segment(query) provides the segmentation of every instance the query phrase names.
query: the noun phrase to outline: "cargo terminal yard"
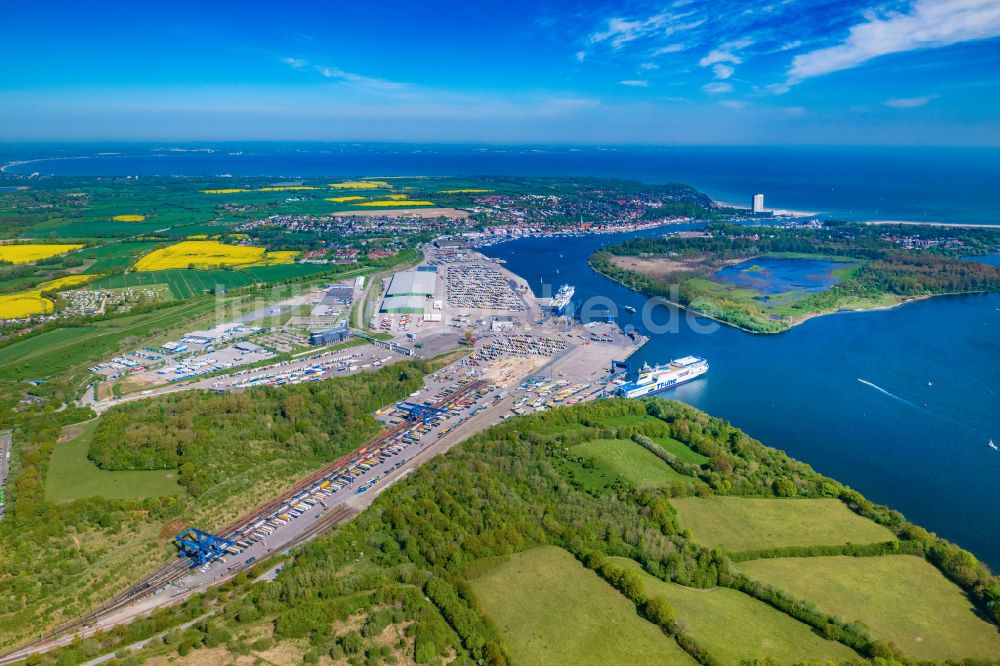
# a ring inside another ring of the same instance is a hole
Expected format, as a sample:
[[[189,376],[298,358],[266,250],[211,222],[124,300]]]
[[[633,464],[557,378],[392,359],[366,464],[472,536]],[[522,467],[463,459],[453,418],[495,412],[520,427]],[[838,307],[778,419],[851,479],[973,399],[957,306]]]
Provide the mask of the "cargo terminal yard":
[[[194,557],[174,560],[79,620],[34,643],[0,659],[3,664],[147,614],[225,580],[273,554],[283,552],[345,522],[367,507],[380,492],[413,471],[416,466],[480,431],[514,415],[597,398],[609,390],[614,361],[625,361],[645,340],[640,336],[625,336],[613,322],[582,325],[547,311],[547,299],[537,299],[522,279],[472,250],[426,251],[425,273],[434,277],[422,278],[417,299],[399,293],[378,297],[398,299],[389,303],[424,304],[423,312],[387,312],[376,316],[390,318],[392,340],[383,341],[359,330],[369,340],[358,346],[311,353],[250,369],[237,369],[91,404],[99,413],[119,403],[195,388],[222,391],[326,379],[375,368],[405,357],[384,347],[393,344],[427,359],[468,347],[469,353],[425,378],[424,386],[402,402],[384,407],[374,415],[386,425],[383,432],[352,453],[334,461],[227,526],[201,525],[178,536],[180,545]],[[460,276],[479,278],[448,282],[447,275],[457,264]],[[401,330],[402,318],[421,323]],[[408,276],[400,285],[416,284]]]

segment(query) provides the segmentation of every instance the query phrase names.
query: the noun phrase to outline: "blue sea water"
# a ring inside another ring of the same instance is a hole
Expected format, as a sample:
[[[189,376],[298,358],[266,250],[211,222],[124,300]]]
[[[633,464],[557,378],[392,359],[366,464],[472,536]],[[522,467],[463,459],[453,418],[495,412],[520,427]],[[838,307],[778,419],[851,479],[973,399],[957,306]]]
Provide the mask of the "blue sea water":
[[[990,437],[1000,443],[1000,294],[939,297],[911,303],[890,310],[839,314],[814,318],[780,335],[753,335],[660,305],[652,311],[652,324],[669,330],[657,333],[632,357],[632,364],[656,363],[693,353],[708,358],[711,369],[706,376],[665,394],[728,420],[760,440],[859,490],[871,499],[902,511],[908,518],[964,546],[997,571],[1000,566],[1000,454],[986,446]],[[646,298],[590,270],[587,257],[601,246],[651,232],[598,237],[525,239],[484,248],[484,253],[507,261],[506,267],[526,278],[536,293],[567,281],[575,286],[579,314],[597,316],[612,307],[620,324],[633,324],[649,332],[642,320]],[[626,304],[637,309],[634,315],[620,309]]]
[[[0,145],[0,163],[39,157],[57,157],[9,167],[8,172],[83,176],[168,175],[263,175],[277,177],[413,175],[595,176],[632,179],[653,183],[681,182],[692,185],[720,201],[748,205],[754,192],[764,193],[767,207],[822,212],[841,219],[862,219],[1000,223],[1000,148],[704,147],[610,148],[550,146],[459,146],[379,144],[249,144],[210,145],[211,152],[191,152],[196,146],[179,147],[139,145]]]
[[[751,289],[762,295],[771,295],[785,293],[792,291],[820,292],[830,288],[837,282],[837,278],[832,275],[832,271],[845,265],[844,263],[825,260],[761,257],[722,268],[714,273],[714,279],[745,288]]]

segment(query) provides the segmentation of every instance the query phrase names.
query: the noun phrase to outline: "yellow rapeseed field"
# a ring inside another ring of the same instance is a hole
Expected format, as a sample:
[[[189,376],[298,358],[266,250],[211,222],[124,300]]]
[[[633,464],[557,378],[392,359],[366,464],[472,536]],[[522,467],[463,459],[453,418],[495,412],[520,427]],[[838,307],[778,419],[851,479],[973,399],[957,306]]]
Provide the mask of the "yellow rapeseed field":
[[[330,183],[329,186],[333,188],[346,189],[385,189],[393,187],[388,182],[384,181],[348,181],[350,182]]]
[[[338,203],[353,201],[365,200],[365,197],[359,196],[342,196],[340,197],[330,197],[325,200]]]
[[[104,276],[101,274],[75,274],[40,283],[36,288],[38,290],[56,291],[72,287],[76,287]]]
[[[486,189],[454,189],[450,190],[443,190],[439,193],[448,194],[471,193],[486,193],[491,192],[494,190]]]
[[[51,313],[54,306],[52,301],[42,296],[42,291],[56,291],[80,285],[104,276],[97,274],[82,274],[63,277],[41,283],[31,290],[12,294],[0,295],[0,319],[15,319]]]
[[[10,245],[0,245],[0,261],[16,264],[29,263],[85,247],[81,244],[12,244]]]
[[[124,214],[122,215],[117,215],[112,218],[114,221],[125,222],[141,222],[146,219],[144,215],[132,214]]]
[[[133,267],[134,271],[153,271],[188,268],[206,269],[229,266],[234,267],[257,266],[291,263],[298,253],[293,251],[266,252],[265,248],[246,246],[228,245],[215,241],[182,241],[170,246],[156,250],[139,259]]]
[[[267,187],[259,188],[258,191],[265,192],[300,191],[305,190],[315,190],[320,188],[309,186],[277,186],[273,187]]]
[[[246,189],[236,188],[230,188],[228,189],[212,189],[202,190],[202,193],[215,195],[226,194],[240,193],[250,191]]]
[[[0,295],[0,319],[14,319],[27,317],[40,314],[47,314],[53,310],[53,302],[43,297],[40,292],[34,291],[4,295]]]
[[[378,200],[355,204],[355,206],[370,207],[399,207],[422,206],[432,206],[437,205],[430,201],[416,200]]]
[[[385,196],[386,199],[395,200],[402,200],[407,199],[407,195],[405,194],[390,194]]]

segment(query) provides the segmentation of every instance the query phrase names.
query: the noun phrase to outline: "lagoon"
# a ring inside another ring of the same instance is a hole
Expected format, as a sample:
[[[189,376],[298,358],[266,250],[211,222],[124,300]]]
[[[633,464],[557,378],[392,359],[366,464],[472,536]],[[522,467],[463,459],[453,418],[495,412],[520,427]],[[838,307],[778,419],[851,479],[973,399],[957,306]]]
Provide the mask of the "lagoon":
[[[740,287],[750,289],[762,295],[772,295],[793,292],[820,292],[828,289],[838,282],[832,271],[849,267],[851,262],[844,262],[820,259],[789,258],[763,256],[725,267],[715,272],[713,279]]]

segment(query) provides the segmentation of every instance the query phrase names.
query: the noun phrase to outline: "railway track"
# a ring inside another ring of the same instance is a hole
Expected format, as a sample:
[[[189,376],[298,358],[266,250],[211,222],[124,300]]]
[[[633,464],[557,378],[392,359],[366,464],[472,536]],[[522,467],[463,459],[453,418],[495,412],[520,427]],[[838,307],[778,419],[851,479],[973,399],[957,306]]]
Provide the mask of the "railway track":
[[[41,646],[55,647],[60,639],[68,638],[80,630],[89,628],[122,609],[182,578],[191,570],[188,561],[179,559],[170,562],[92,611],[38,639],[0,657],[0,666],[21,660]],[[413,427],[412,423],[404,422],[385,430],[354,451],[339,458],[297,482],[293,487],[278,497],[263,504],[215,533],[219,536],[228,538],[245,526],[273,513],[289,499],[340,469],[365,452],[390,440],[404,431]],[[359,510],[340,504],[320,515],[310,527],[282,546],[281,551],[293,547],[357,515]],[[434,403],[433,407],[440,408],[457,401],[488,385],[485,380],[475,380],[465,384]]]

